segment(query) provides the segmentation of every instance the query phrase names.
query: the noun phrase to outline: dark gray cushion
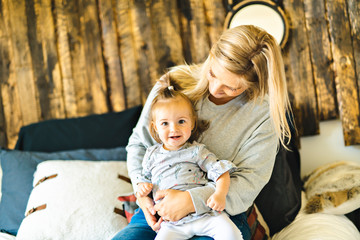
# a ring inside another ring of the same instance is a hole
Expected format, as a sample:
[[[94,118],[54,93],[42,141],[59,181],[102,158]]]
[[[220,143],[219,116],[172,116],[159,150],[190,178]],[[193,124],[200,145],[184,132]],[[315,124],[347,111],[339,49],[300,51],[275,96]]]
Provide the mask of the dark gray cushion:
[[[49,120],[25,126],[20,129],[19,137],[15,147],[18,150],[49,152],[68,150],[81,149],[108,148],[113,148],[127,145],[129,137],[139,118],[142,108],[140,105],[120,112],[92,115],[84,117],[64,119]]]

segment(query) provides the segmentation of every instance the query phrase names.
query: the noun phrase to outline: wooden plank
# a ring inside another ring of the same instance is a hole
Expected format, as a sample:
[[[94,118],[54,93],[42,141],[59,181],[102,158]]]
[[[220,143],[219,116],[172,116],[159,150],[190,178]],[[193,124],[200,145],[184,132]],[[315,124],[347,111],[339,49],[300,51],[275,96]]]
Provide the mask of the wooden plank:
[[[98,114],[107,112],[109,110],[107,101],[107,88],[106,79],[105,68],[102,56],[102,46],[99,21],[98,20],[99,15],[97,7],[96,0],[79,0],[79,8],[81,29],[82,37],[85,55],[85,68],[87,80],[89,82],[91,97],[90,101],[92,102],[93,107],[91,113],[96,113]]]
[[[39,99],[41,110],[41,119],[47,119],[62,118],[66,117],[63,96],[63,88],[56,44],[56,37],[53,17],[52,12],[51,0],[35,0],[33,5],[29,1],[26,10],[26,14],[28,17],[28,25],[31,26],[28,30],[29,42],[31,52],[32,66],[36,85],[37,93]]]
[[[24,125],[40,121],[40,106],[36,94],[34,77],[32,69],[32,63],[29,44],[26,13],[25,8],[25,1],[19,0],[9,0],[5,1],[8,8],[9,15],[8,15],[9,33],[11,37],[11,44],[13,55],[12,60],[14,64],[14,69],[16,81],[17,82],[16,86],[18,90],[22,117]]]
[[[226,14],[226,10],[225,8],[222,0],[203,0],[204,6],[205,8],[206,26],[209,37],[210,46],[212,46],[218,39],[222,33],[224,29],[224,23]]]
[[[182,38],[184,53],[185,58],[187,62],[194,63],[200,63],[206,60],[210,49],[210,45],[207,33],[205,14],[203,2],[194,0],[184,0],[179,2],[179,8],[181,23]]]
[[[349,22],[349,18],[345,2],[340,0],[327,0],[326,5],[330,30],[330,34],[332,45],[332,51],[334,60],[335,78],[338,102],[339,104],[339,110],[343,128],[344,140],[346,146],[351,145],[360,144],[360,109],[359,104],[360,104],[357,86],[357,82],[355,72],[355,67],[352,44],[351,33]]]
[[[325,8],[324,1],[310,0],[304,0],[306,24],[311,54],[310,53],[311,58],[318,105],[320,120],[336,119],[338,116],[335,85],[334,72],[332,68],[332,62],[333,60],[330,45],[330,40],[325,13]]]
[[[6,134],[6,125],[4,113],[3,104],[1,94],[1,90],[0,93],[0,146],[1,148],[5,148],[7,147]],[[2,63],[0,63],[0,71],[2,68]],[[1,87],[1,82],[0,85]]]
[[[351,33],[353,48],[355,64],[355,71],[357,79],[358,93],[360,97],[360,2],[357,0],[347,0],[350,24]]]
[[[156,71],[158,68],[158,64],[155,58],[154,48],[151,36],[151,25],[148,23],[151,21],[148,14],[147,15],[148,9],[146,3],[142,0],[134,0],[130,6],[131,11],[130,14],[132,18],[132,28],[134,40],[134,48],[137,61],[137,65],[139,66],[139,70],[138,75],[139,75],[141,96],[142,103],[145,103],[147,97],[156,81],[160,77]]]
[[[7,36],[5,27],[3,19],[4,15],[3,10],[4,12],[2,1],[0,1],[0,90],[0,143],[0,147],[5,148],[7,147],[6,136],[6,128],[5,113],[4,113],[2,93],[1,91],[3,88],[3,84],[9,77],[9,70],[10,60],[9,55],[8,36]],[[4,99],[5,101],[8,99]]]
[[[165,72],[167,68],[175,65],[182,64],[184,60],[182,49],[182,43],[181,34],[177,4],[176,1],[158,0],[154,0],[150,2],[149,8],[152,30],[152,39],[156,56],[156,60],[158,63],[158,67],[157,71],[159,75]]]
[[[141,98],[139,77],[138,74],[138,67],[134,50],[135,49],[131,26],[132,26],[131,18],[130,13],[130,8],[131,0],[117,0],[115,5],[116,11],[117,33],[119,37],[119,43],[120,47],[119,52],[120,57],[122,66],[123,80],[125,85],[126,99],[127,107],[129,108],[138,105],[142,103]]]
[[[63,90],[63,94],[65,109],[66,117],[77,117],[77,106],[76,99],[75,84],[73,76],[72,67],[72,62],[70,48],[70,41],[68,33],[69,31],[68,22],[65,8],[67,7],[63,4],[67,4],[62,0],[55,0],[55,7],[54,12],[56,20],[56,28],[58,47],[58,55],[60,66],[62,78]]]
[[[295,93],[296,84],[293,78],[290,61],[289,52],[290,51],[283,51],[282,53],[285,71],[285,75],[287,83],[288,95],[291,106],[295,120],[295,128],[296,128],[298,132],[297,136],[293,136],[291,137],[295,139],[295,143],[300,150],[301,147],[300,138],[300,134],[303,130],[302,131],[303,127],[298,125],[302,123],[298,121],[296,116],[301,116],[301,112],[298,110],[302,109],[299,106],[299,102],[295,97],[296,91]]]
[[[119,53],[117,33],[113,10],[113,5],[112,7],[111,1],[105,0],[99,0],[99,9],[103,43],[103,53],[107,71],[109,87],[108,91],[109,93],[111,110],[117,111],[121,111],[127,108],[126,107],[124,85],[122,77],[121,64]]]
[[[1,123],[2,133],[6,139],[2,140],[1,146],[12,149],[16,145],[18,131],[23,124],[21,112],[20,101],[14,69],[13,55],[11,43],[12,44],[10,33],[10,27],[9,16],[10,14],[8,4],[8,0],[1,0],[0,19],[0,84],[1,106],[3,114],[3,122]]]
[[[17,89],[17,85],[15,73],[13,64],[7,62],[9,67],[7,70],[6,67],[0,66],[2,71],[0,77],[1,77],[1,81],[0,85],[1,89],[2,106],[4,115],[4,124],[6,136],[6,147],[11,149],[14,148],[18,137],[18,133],[20,129],[23,125],[21,110],[21,106],[19,94]],[[0,57],[4,59],[3,57],[11,57],[11,53],[3,50],[2,49]],[[3,40],[0,47],[4,47],[2,46]],[[6,64],[6,61],[2,62]],[[5,55],[10,54],[7,56]]]
[[[77,108],[77,116],[82,116],[89,115],[93,110],[93,100],[91,95],[90,84],[87,76],[86,69],[86,60],[81,27],[80,18],[82,17],[80,13],[78,1],[66,0],[56,0],[56,8],[62,10],[65,18],[62,20],[66,26],[67,33],[63,33],[67,35],[70,52],[70,56],[67,56],[63,51],[59,52],[60,56],[60,59],[65,58],[65,62],[70,60],[71,66],[72,76],[74,80],[73,82],[69,83],[70,87],[73,83]],[[60,45],[63,42],[59,42]]]
[[[189,4],[189,0],[185,0],[187,1],[179,1],[179,11],[181,26],[181,31],[183,48],[183,52],[185,60],[187,63],[191,63],[195,62],[193,59],[193,55],[194,47],[191,40],[191,29],[189,25],[192,17],[191,14],[191,10]]]
[[[315,88],[313,81],[312,69],[309,48],[305,23],[304,7],[301,1],[284,0],[284,8],[290,18],[291,32],[291,38],[286,48],[289,66],[287,67],[291,68],[291,78],[294,82],[294,86],[292,90],[294,101],[294,110],[295,120],[300,136],[305,136],[319,134],[319,118],[317,110],[317,105],[316,101]]]

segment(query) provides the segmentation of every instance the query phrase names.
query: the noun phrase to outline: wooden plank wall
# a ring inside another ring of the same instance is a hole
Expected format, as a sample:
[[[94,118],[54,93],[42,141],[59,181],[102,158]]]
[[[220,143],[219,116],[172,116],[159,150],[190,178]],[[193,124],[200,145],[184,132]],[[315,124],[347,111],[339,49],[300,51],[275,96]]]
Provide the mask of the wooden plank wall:
[[[185,62],[198,63],[205,59],[211,46],[222,32],[226,13],[223,0],[28,0],[0,0],[0,146],[10,148],[14,146],[21,126],[49,119],[77,117],[114,111],[120,111],[143,103],[157,78],[165,72],[168,67]],[[300,137],[319,134],[319,121],[339,118],[342,120],[345,145],[360,144],[360,89],[360,3],[356,0],[305,0],[301,1],[283,0],[282,3],[291,27],[289,41],[283,51],[289,92]]]

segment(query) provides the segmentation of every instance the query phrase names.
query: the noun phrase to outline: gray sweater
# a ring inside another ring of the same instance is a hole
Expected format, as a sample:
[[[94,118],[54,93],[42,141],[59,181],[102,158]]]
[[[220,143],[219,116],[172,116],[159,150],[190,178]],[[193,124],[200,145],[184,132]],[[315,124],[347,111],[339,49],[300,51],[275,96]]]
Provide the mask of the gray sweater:
[[[250,207],[261,190],[268,181],[271,175],[275,159],[278,143],[274,128],[269,113],[269,106],[267,98],[262,101],[247,101],[244,94],[241,95],[227,103],[222,105],[216,105],[210,101],[206,97],[197,103],[196,108],[199,119],[210,121],[210,126],[197,141],[203,144],[220,159],[225,159],[234,163],[237,167],[236,171],[231,174],[231,182],[226,204],[226,210],[230,215],[234,215],[244,212]],[[156,95],[160,85],[157,83],[150,93],[144,107],[139,120],[129,140],[127,147],[127,164],[129,173],[135,193],[142,171],[142,162],[147,148],[157,143],[151,136],[148,129],[150,105]],[[197,214],[201,214],[210,210],[206,205],[206,201],[215,190],[215,185],[209,182],[207,185],[187,190],[190,194]]]

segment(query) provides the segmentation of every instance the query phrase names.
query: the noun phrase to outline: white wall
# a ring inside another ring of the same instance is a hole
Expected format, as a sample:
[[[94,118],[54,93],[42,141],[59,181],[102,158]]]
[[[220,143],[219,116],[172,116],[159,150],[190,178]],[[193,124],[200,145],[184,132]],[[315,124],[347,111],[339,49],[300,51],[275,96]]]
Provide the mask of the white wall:
[[[329,121],[322,121],[320,124],[320,135],[313,136],[309,137],[301,137],[300,142],[301,146],[300,150],[301,166],[301,175],[303,176],[310,173],[313,170],[321,165],[337,161],[351,161],[356,162],[360,164],[360,145],[352,146],[345,146],[344,141],[341,122],[340,120],[333,120]]]

